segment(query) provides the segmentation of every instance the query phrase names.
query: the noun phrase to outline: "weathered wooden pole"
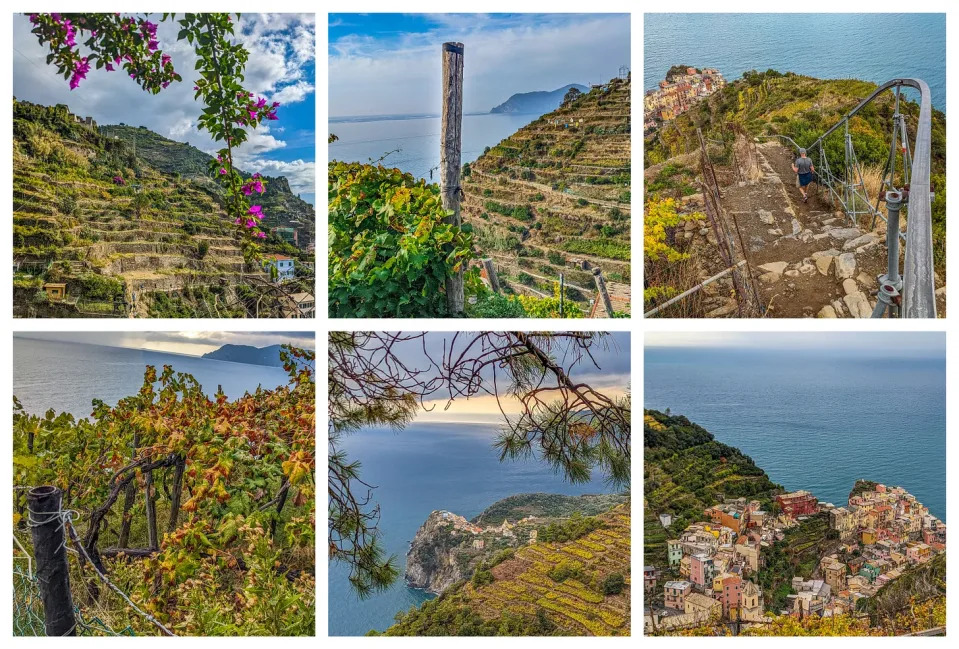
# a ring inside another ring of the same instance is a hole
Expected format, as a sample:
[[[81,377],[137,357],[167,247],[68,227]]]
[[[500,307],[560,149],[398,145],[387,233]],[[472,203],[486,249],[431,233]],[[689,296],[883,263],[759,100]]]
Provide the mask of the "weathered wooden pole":
[[[594,280],[605,307],[607,313],[607,317],[612,318],[613,316],[613,309],[610,297],[600,268],[598,267],[593,269]]]
[[[153,473],[152,469],[146,472],[145,479],[145,495],[148,544],[149,548],[154,549],[159,548],[159,541],[157,527],[157,521],[154,492],[155,490]]]
[[[481,260],[492,290],[496,293],[500,293],[501,289],[497,274],[493,262],[491,258],[486,258]]]
[[[457,227],[462,224],[460,209],[462,190],[460,185],[461,167],[461,147],[464,51],[463,43],[447,42],[442,45],[442,101],[440,175],[442,203],[444,209],[453,212],[445,221]],[[464,273],[462,265],[458,271],[446,278],[446,293],[448,316],[459,317],[463,315],[465,306],[464,289]]]
[[[560,273],[560,317],[565,317],[565,278],[564,273]]]
[[[50,486],[42,486],[30,490],[27,495],[29,515],[36,565],[36,575],[44,610],[45,631],[47,636],[76,636],[76,620],[70,585],[69,569],[66,545],[66,531],[61,512],[62,494],[60,489]]]

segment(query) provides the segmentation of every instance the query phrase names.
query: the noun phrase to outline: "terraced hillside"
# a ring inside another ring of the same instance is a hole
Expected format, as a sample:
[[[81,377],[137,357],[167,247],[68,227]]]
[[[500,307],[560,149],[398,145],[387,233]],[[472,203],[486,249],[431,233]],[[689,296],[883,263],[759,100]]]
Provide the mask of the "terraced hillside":
[[[570,635],[626,636],[630,634],[630,511],[628,501],[599,516],[602,527],[566,543],[534,543],[517,550],[514,556],[492,567],[486,579],[462,582],[449,588],[443,595],[397,617],[397,623],[386,630],[385,635]]]
[[[619,291],[627,295],[630,278],[630,79],[616,79],[581,96],[571,103],[541,117],[488,150],[472,164],[464,166],[464,220],[473,225],[481,253],[493,259],[499,276],[518,292],[551,294],[560,272],[565,273],[566,281],[587,291],[570,290],[570,298],[588,303],[594,285],[591,269],[598,267],[612,284],[627,285]]]
[[[100,126],[100,133],[107,137],[122,140],[135,151],[137,157],[162,173],[187,178],[215,193],[219,191],[219,186],[209,177],[208,168],[211,156],[188,144],[167,139],[145,128],[122,125]],[[268,228],[295,228],[298,235],[297,239],[298,247],[302,249],[315,242],[315,211],[313,206],[293,194],[288,181],[285,177],[262,176],[266,182],[266,192],[257,198],[263,209],[265,216],[262,222]],[[249,173],[241,172],[241,176],[248,177]]]
[[[264,270],[247,264],[221,206],[219,194],[209,186],[154,169],[121,140],[103,136],[92,126],[79,122],[65,106],[47,107],[14,101],[14,315],[19,316],[242,317],[253,314],[257,300],[264,314],[272,309],[275,293]],[[290,245],[272,237],[263,246],[264,253],[298,254]],[[51,283],[66,284],[66,299],[50,301],[42,286]],[[296,292],[302,288],[295,282],[285,290]]]
[[[723,501],[722,497],[758,499],[761,503],[771,501],[772,496],[781,490],[753,460],[738,449],[718,442],[711,433],[680,415],[670,415],[654,410],[644,410],[644,565],[668,566],[666,558],[666,539],[677,537],[690,524],[701,519],[704,509]],[[663,528],[658,516],[665,513],[672,516],[670,528]]]

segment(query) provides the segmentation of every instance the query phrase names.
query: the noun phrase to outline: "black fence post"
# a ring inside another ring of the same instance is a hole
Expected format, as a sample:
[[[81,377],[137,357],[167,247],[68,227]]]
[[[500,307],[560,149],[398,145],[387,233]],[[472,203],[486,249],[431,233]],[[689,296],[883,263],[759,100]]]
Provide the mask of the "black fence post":
[[[36,565],[36,575],[43,604],[46,636],[76,636],[76,620],[70,585],[65,526],[61,515],[62,493],[60,489],[50,486],[42,486],[29,490],[27,498]]]

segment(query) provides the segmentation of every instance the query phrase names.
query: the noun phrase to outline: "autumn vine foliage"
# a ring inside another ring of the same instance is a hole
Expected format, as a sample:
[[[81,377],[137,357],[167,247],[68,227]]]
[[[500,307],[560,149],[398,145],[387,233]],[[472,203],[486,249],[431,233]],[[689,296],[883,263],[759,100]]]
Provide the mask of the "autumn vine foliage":
[[[188,13],[177,19],[174,14],[163,13],[161,21],[176,21],[180,28],[176,39],[192,45],[198,57],[195,67],[197,77],[194,83],[195,99],[203,101],[204,107],[197,121],[198,128],[208,133],[214,141],[222,144],[209,170],[225,190],[227,212],[241,236],[244,257],[249,263],[259,258],[257,242],[267,237],[266,231],[259,226],[263,217],[262,207],[250,201],[265,191],[264,181],[258,174],[246,181],[234,164],[235,151],[249,138],[249,131],[265,121],[277,120],[278,102],[271,102],[245,89],[241,83],[250,52],[234,41],[234,19],[227,13]],[[145,17],[130,17],[119,14],[81,13],[29,14],[32,32],[49,51],[47,63],[55,66],[73,90],[78,88],[92,68],[126,74],[145,91],[156,94],[183,78],[175,68],[173,57],[162,50],[157,35],[157,25]]]
[[[48,411],[43,417],[27,414],[15,400],[14,427],[14,482],[17,487],[52,485],[64,490],[64,508],[77,511],[78,540],[94,563],[137,604],[179,635],[310,635],[314,633],[315,448],[315,353],[287,346],[282,353],[290,383],[271,390],[258,389],[232,401],[220,391],[211,399],[193,377],[166,366],[160,371],[148,366],[139,393],[120,400],[114,408],[96,401],[91,419],[76,420],[70,415]],[[157,629],[116,601],[116,595],[101,588],[90,566],[71,562],[75,604],[110,613],[113,626],[131,625],[139,633],[155,633]],[[15,531],[25,531],[25,490],[14,490]]]

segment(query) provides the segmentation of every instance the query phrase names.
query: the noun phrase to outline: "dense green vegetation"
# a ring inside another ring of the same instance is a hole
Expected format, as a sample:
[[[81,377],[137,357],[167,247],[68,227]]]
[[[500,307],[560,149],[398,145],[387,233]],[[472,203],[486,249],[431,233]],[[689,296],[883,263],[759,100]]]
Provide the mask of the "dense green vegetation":
[[[802,147],[808,147],[878,86],[874,83],[852,79],[824,80],[772,70],[764,72],[750,71],[686,113],[671,122],[670,127],[658,130],[645,142],[645,166],[661,163],[674,156],[687,152],[687,143],[696,141],[696,127],[700,128],[707,139],[729,141],[734,137],[733,124],[741,125],[751,135],[780,135],[789,137]],[[879,97],[849,122],[858,160],[864,168],[877,168],[880,172],[886,163],[895,101],[894,94],[891,90]],[[934,108],[932,118],[931,183],[935,196],[932,207],[936,269],[942,274],[945,270],[946,194],[945,170],[946,162],[946,137],[945,114]],[[825,140],[825,149],[830,166],[835,172],[844,168],[843,138],[841,129]],[[920,107],[916,102],[902,100],[900,107],[913,137]]]
[[[220,193],[219,185],[210,178],[209,171],[211,156],[188,144],[170,140],[144,127],[136,127],[125,125],[110,125],[100,127],[100,131],[104,136],[122,141],[136,153],[137,158],[155,169],[177,178],[188,179],[214,193]],[[315,208],[293,193],[286,178],[263,176],[267,190],[261,195],[257,195],[257,204],[261,205],[264,215],[263,224],[269,227],[293,227],[300,229],[300,237],[311,241],[315,239]],[[240,176],[245,180],[250,178],[250,172],[239,171]]]
[[[828,538],[829,524],[828,514],[821,513],[801,521],[796,526],[786,530],[784,539],[762,549],[761,557],[763,565],[757,576],[757,582],[764,591],[766,609],[776,613],[785,608],[788,595],[794,592],[791,587],[791,580],[795,575],[807,579],[811,577],[820,559],[839,543]]]
[[[666,567],[666,539],[675,537],[690,524],[703,518],[703,510],[721,501],[722,496],[734,498],[745,497],[769,503],[773,494],[782,488],[771,481],[763,470],[738,449],[715,441],[712,434],[683,416],[674,416],[654,410],[646,410],[644,418],[644,564]],[[664,530],[658,518],[664,512],[672,515],[672,524]]]
[[[510,496],[494,503],[472,519],[472,522],[482,526],[501,523],[504,519],[515,522],[528,516],[551,518],[569,517],[578,512],[584,516],[592,517],[626,501],[628,496],[621,494],[602,494],[575,496],[541,493],[530,493]]]
[[[553,522],[539,529],[538,539],[543,542],[565,542],[575,540],[601,527],[602,523],[599,519],[592,517],[584,517],[579,512],[575,512],[570,519],[559,522]]]

